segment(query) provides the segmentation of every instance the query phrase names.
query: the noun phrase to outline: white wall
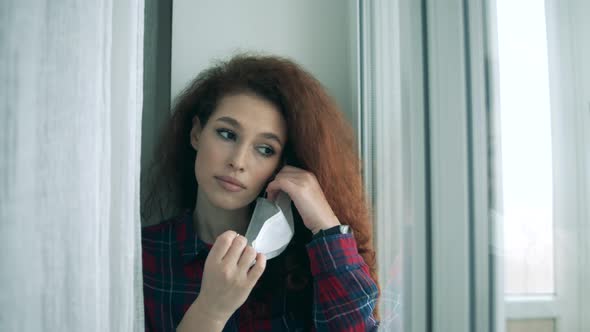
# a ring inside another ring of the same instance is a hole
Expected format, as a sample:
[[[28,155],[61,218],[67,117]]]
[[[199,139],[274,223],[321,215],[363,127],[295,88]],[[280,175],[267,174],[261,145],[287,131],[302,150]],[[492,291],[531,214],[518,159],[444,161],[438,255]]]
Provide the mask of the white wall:
[[[356,68],[354,54],[356,37],[350,14],[355,2],[351,0],[253,0],[246,1],[227,0],[173,0],[172,35],[171,95],[173,99],[201,70],[211,65],[212,61],[218,59],[226,59],[234,53],[242,51],[255,51],[290,57],[318,78],[340,105],[349,120],[356,119],[356,87],[355,72]]]

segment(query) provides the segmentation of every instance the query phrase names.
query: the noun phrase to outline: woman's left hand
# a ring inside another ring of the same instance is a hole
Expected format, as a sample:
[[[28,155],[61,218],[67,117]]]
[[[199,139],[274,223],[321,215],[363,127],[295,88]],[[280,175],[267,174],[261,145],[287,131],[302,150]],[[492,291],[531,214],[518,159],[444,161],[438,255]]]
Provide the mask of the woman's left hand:
[[[268,184],[266,191],[268,194],[268,199],[274,201],[280,190],[287,193],[295,205],[306,227],[315,234],[320,230],[340,225],[339,221],[328,203],[322,190],[314,174],[302,169],[287,165],[282,168],[273,181]]]

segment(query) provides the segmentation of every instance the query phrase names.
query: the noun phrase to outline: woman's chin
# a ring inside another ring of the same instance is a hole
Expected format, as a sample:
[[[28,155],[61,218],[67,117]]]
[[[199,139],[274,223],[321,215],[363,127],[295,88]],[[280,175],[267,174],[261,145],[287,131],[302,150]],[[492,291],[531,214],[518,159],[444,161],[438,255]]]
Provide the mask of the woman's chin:
[[[211,197],[210,201],[212,205],[218,208],[226,210],[236,210],[244,208],[250,205],[254,200],[242,197],[232,197],[228,195],[219,194],[214,197]]]

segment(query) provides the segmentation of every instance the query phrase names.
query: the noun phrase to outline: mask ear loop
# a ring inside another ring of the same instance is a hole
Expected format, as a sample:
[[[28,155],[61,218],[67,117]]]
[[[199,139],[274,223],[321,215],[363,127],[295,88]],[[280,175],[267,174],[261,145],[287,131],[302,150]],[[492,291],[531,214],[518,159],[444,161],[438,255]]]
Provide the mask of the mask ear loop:
[[[262,197],[265,199],[268,199],[268,193],[265,189]]]

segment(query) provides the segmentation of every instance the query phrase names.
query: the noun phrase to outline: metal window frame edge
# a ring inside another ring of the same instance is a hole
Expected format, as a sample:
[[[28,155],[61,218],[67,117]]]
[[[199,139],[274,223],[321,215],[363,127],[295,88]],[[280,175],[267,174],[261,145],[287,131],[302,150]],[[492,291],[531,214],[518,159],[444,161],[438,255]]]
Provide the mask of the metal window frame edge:
[[[579,83],[576,79],[577,72],[576,53],[576,25],[572,19],[576,12],[575,2],[566,2],[555,0],[545,0],[545,7],[547,31],[548,63],[550,83],[550,95],[553,150],[554,204],[554,261],[556,321],[556,329],[566,331],[579,331],[582,317],[579,304],[583,302],[579,292],[584,289],[581,278],[579,256],[573,254],[584,247],[579,236],[583,212],[583,205],[580,201],[583,187],[578,181],[580,174],[577,138],[580,124],[575,113],[582,107]]]
[[[474,131],[472,126],[474,102],[472,92],[476,87],[472,77],[472,52],[469,48],[471,41],[471,32],[468,25],[471,19],[462,0],[453,0],[443,2],[426,0],[427,51],[428,65],[428,105],[430,148],[432,230],[432,330],[465,332],[473,330],[476,324],[477,302],[474,291],[476,272],[474,262],[479,262],[474,245],[475,217],[480,211],[475,209],[475,200],[480,198],[474,191],[480,187],[474,176],[473,164],[481,162],[481,158],[474,157],[478,147],[470,136]]]

